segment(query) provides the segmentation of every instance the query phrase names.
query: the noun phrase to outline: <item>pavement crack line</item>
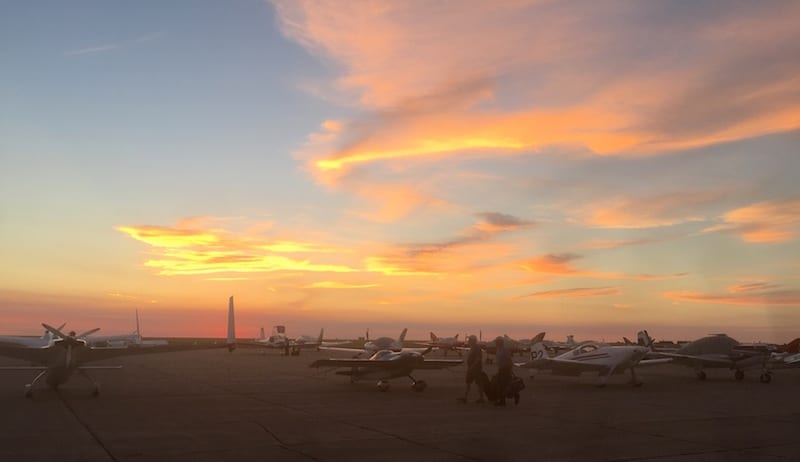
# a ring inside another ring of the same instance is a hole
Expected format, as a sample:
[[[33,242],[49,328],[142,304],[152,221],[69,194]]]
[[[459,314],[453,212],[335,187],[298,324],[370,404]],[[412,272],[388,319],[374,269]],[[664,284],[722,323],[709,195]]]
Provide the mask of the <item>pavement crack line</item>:
[[[364,430],[386,436],[411,444],[429,449],[443,452],[467,460],[479,462],[483,459],[478,459],[456,452],[433,445],[407,438],[390,432],[352,423],[345,420],[323,417],[312,414],[306,410],[292,407],[282,403],[278,403],[266,400],[247,393],[240,393],[219,385],[211,385],[216,388],[224,392],[256,401],[307,415],[316,419],[323,418],[331,422],[347,425],[359,429]],[[285,445],[273,432],[259,423],[257,424],[261,427],[277,441],[282,447],[291,448],[291,446]],[[306,456],[308,454],[300,453]]]
[[[86,431],[104,451],[113,462],[118,462],[117,458],[113,454],[100,438],[91,428],[77,413],[60,391],[56,391],[59,398],[66,408],[75,419]]]
[[[287,444],[266,426],[260,422],[253,420],[251,422],[262,429],[263,431],[277,442],[281,448],[300,455],[308,458],[315,461],[319,461],[322,459],[319,459]]]

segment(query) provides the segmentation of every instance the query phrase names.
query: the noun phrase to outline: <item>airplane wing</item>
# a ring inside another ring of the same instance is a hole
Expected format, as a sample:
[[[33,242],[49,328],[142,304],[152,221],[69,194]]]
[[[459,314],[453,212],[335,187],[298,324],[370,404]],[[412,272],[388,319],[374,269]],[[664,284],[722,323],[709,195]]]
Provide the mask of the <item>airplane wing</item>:
[[[390,369],[402,364],[404,366],[410,366],[414,369],[439,369],[457,366],[463,362],[460,360],[431,360],[427,359],[411,363],[391,360],[349,359],[321,359],[313,362],[310,367],[351,367],[381,369]]]
[[[85,362],[98,361],[124,356],[187,351],[206,350],[211,349],[226,348],[230,349],[232,345],[226,344],[223,340],[215,343],[181,344],[176,344],[156,345],[144,347],[97,347],[89,348],[85,356]]]
[[[660,359],[670,359],[676,363],[693,366],[718,367],[728,367],[734,364],[734,361],[730,358],[726,356],[698,355],[688,355],[673,353],[664,353],[658,352],[654,356]]]
[[[27,347],[17,344],[2,343],[0,346],[0,356],[2,356],[24,360],[37,364],[45,364],[49,356],[48,352],[49,348],[45,347]]]

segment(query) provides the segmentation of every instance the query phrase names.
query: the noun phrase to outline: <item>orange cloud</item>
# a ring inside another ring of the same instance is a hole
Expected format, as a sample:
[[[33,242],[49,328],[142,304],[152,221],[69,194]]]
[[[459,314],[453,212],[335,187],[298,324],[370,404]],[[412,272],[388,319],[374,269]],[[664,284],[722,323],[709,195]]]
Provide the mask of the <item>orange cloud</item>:
[[[703,215],[698,213],[697,209],[703,205],[710,204],[719,199],[723,195],[718,192],[684,192],[645,197],[621,197],[597,204],[590,205],[579,212],[581,216],[578,220],[590,226],[605,228],[642,228],[668,226],[691,221],[700,221],[704,219]]]
[[[145,266],[159,269],[159,274],[166,275],[212,274],[219,273],[251,273],[285,271],[324,272],[352,272],[360,270],[345,265],[317,263],[275,254],[280,253],[330,253],[336,250],[315,244],[280,240],[269,242],[248,237],[241,237],[219,230],[181,229],[156,226],[119,226],[117,230],[155,248],[156,257],[146,261]]]
[[[794,290],[788,290],[784,291],[776,291],[766,292],[754,291],[736,292],[725,294],[707,294],[689,291],[669,292],[664,293],[664,297],[678,301],[683,301],[696,303],[765,306],[800,306],[800,291]]]
[[[320,281],[304,286],[304,288],[315,288],[338,289],[354,289],[373,288],[380,286],[377,284],[351,284],[334,281]]]
[[[671,279],[685,277],[688,273],[681,273],[665,275],[636,274],[632,275],[620,273],[608,273],[579,270],[572,265],[572,261],[581,258],[581,255],[571,254],[548,254],[528,259],[519,263],[519,267],[526,271],[533,273],[537,273],[554,274],[569,277],[583,277],[603,279],[622,279],[645,280],[656,280]]]
[[[791,2],[754,13],[749,7],[737,6],[723,11],[703,10],[703,21],[684,21],[680,11],[652,13],[650,3],[631,6],[523,1],[495,3],[471,2],[457,9],[438,2],[371,2],[369,7],[333,1],[274,0],[283,33],[319,57],[333,61],[342,74],[325,88],[327,97],[349,102],[368,114],[360,120],[325,124],[321,133],[311,135],[303,155],[320,181],[333,185],[358,166],[409,159],[461,157],[466,153],[494,158],[532,152],[549,145],[583,146],[599,154],[640,154],[707,145],[800,127],[800,96],[796,91],[800,65],[787,57],[798,50],[785,45],[800,42],[800,33],[793,19],[800,13],[800,6]],[[634,226],[663,226],[664,216],[644,217],[602,213],[594,218],[601,223],[639,223]],[[643,49],[663,51],[644,54]]]
[[[800,199],[792,199],[761,202],[727,212],[723,217],[724,223],[704,230],[706,232],[724,232],[738,235],[744,242],[757,243],[780,243],[792,240],[796,237],[800,226]]]
[[[615,295],[621,292],[618,287],[597,287],[595,288],[576,288],[555,290],[536,292],[515,297],[512,300],[517,300],[525,298],[558,298],[562,297],[569,298],[577,298]]]

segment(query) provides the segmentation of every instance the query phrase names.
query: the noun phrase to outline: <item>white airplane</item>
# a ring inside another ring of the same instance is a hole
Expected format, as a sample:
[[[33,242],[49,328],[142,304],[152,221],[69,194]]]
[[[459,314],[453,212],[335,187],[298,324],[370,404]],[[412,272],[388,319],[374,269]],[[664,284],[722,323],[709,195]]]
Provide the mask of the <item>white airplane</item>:
[[[99,385],[88,376],[87,371],[102,369],[119,369],[123,366],[93,366],[86,363],[128,355],[219,348],[234,348],[235,332],[233,310],[233,296],[229,300],[228,336],[226,344],[186,345],[155,345],[149,348],[107,347],[91,347],[85,337],[94,330],[78,335],[73,332],[66,334],[60,330],[43,323],[42,326],[54,336],[46,346],[33,347],[10,343],[0,343],[0,355],[29,361],[36,366],[12,366],[0,367],[0,370],[23,370],[39,372],[30,384],[25,385],[25,397],[31,397],[35,385],[42,379],[51,388],[55,389],[66,382],[76,373],[89,381],[93,386],[92,394],[96,397],[99,393]]]
[[[456,351],[460,356],[462,353],[461,348],[464,347],[464,342],[458,340],[459,334],[457,334],[453,337],[448,337],[444,338],[436,336],[433,332],[430,332],[430,341],[425,345],[444,351],[446,356],[448,351]]]
[[[598,372],[598,381],[597,386],[601,387],[605,386],[609,377],[614,374],[619,374],[629,370],[631,374],[631,384],[635,386],[641,386],[642,382],[636,377],[635,367],[642,365],[649,365],[670,362],[666,359],[643,360],[649,352],[652,341],[645,330],[639,333],[641,345],[611,346],[604,345],[594,342],[584,342],[572,350],[550,358],[543,342],[539,341],[532,345],[530,361],[516,365],[520,367],[532,369],[537,371],[548,370],[554,375],[571,376],[578,376],[585,372]]]
[[[462,363],[462,360],[449,360],[443,359],[429,360],[424,357],[425,352],[430,351],[431,346],[422,353],[414,351],[401,351],[381,350],[372,355],[369,359],[321,359],[312,363],[311,367],[347,368],[343,370],[336,371],[336,375],[345,375],[350,377],[351,382],[362,380],[377,380],[377,389],[386,392],[390,386],[388,380],[399,377],[408,377],[412,382],[412,390],[419,392],[423,391],[427,386],[426,381],[415,379],[411,374],[414,370],[425,369],[439,369],[456,366]]]
[[[400,352],[404,350],[403,344],[408,328],[404,328],[396,340],[390,337],[380,337],[374,340],[370,340],[367,332],[366,340],[362,347],[330,346],[322,346],[321,349],[340,351],[344,351],[357,352],[356,357],[365,353],[371,356],[382,350],[388,350],[394,352]],[[420,351],[425,349],[404,349],[407,351]]]
[[[9,344],[27,347],[42,347],[47,345],[53,340],[53,335],[49,330],[45,329],[44,333],[41,337],[29,336],[0,336],[0,344]],[[58,327],[58,330],[62,330],[66,326],[65,322]]]
[[[769,383],[772,378],[768,363],[770,359],[770,354],[764,351],[747,348],[734,339],[724,334],[713,334],[694,341],[682,346],[674,352],[656,352],[652,355],[655,357],[672,359],[674,363],[683,365],[694,369],[697,377],[701,381],[706,379],[705,369],[718,368],[724,368],[734,370],[734,378],[741,381],[745,376],[744,371],[748,369],[761,369],[760,382]]]
[[[248,346],[256,345],[261,347],[268,348],[284,349],[287,354],[294,356],[299,355],[302,349],[319,349],[323,344],[324,329],[321,329],[319,335],[316,337],[306,335],[302,335],[294,340],[286,336],[284,326],[275,326],[274,332],[270,337],[266,338],[262,327],[260,333],[260,337],[256,339],[250,344],[241,344]]]
[[[142,339],[138,310],[138,308],[135,313],[136,325],[136,330],[130,334],[99,336],[87,335],[85,338],[90,346],[95,347],[112,347],[116,348],[123,347],[149,347],[169,344],[166,340],[159,339],[147,340]]]

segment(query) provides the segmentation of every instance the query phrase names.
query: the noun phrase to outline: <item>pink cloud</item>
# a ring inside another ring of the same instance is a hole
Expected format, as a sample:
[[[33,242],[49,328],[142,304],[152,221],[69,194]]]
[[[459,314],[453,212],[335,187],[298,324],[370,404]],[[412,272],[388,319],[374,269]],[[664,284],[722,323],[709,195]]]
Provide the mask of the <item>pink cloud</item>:
[[[722,232],[734,234],[746,242],[755,243],[781,243],[795,239],[800,229],[800,199],[793,198],[784,200],[761,202],[729,211],[723,217],[723,223],[705,229],[704,232]]]
[[[513,2],[461,2],[458,9],[442,2],[385,2],[355,3],[275,1],[279,21],[285,34],[319,57],[334,62],[341,73],[328,88],[367,114],[360,119],[326,125],[319,134],[311,134],[303,155],[320,182],[338,183],[353,170],[370,163],[426,158],[441,159],[468,154],[495,158],[528,153],[549,145],[584,146],[599,154],[638,154],[706,145],[800,127],[800,96],[795,89],[800,65],[785,57],[799,50],[785,45],[800,43],[800,32],[793,20],[800,12],[800,6],[791,2],[758,9],[744,4],[725,9],[705,8],[650,11],[653,4],[519,1]],[[634,223],[636,227],[664,225],[686,217],[653,216],[634,221],[634,217],[600,212],[594,219],[600,223]],[[685,15],[703,16],[700,20],[686,20]]]

